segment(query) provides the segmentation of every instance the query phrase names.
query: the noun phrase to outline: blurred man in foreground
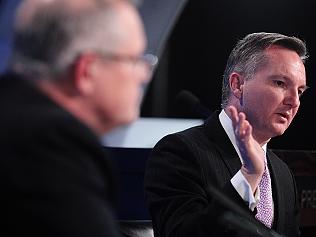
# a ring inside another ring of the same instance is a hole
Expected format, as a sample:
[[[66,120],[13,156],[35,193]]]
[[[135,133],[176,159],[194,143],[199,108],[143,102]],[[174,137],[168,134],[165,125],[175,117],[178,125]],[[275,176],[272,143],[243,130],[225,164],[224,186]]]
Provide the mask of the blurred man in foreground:
[[[146,41],[142,23],[136,9],[131,2],[123,0],[24,0],[16,13],[13,53],[8,72],[0,80],[0,131],[1,135],[0,144],[1,156],[0,160],[2,195],[1,211],[4,221],[4,226],[0,231],[2,236],[18,235],[43,236],[117,236],[112,207],[115,199],[115,176],[111,164],[99,140],[99,136],[120,125],[129,123],[138,117],[142,86],[149,81],[151,68],[156,62],[155,57],[151,55],[143,56]]]

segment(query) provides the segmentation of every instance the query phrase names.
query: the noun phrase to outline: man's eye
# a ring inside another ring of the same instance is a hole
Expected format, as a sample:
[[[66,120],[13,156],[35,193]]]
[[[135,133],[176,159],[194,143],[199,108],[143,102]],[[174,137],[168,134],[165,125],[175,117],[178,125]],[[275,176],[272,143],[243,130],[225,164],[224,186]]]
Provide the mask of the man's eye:
[[[276,85],[280,87],[285,87],[285,83],[284,82],[279,80],[275,80],[274,83]]]

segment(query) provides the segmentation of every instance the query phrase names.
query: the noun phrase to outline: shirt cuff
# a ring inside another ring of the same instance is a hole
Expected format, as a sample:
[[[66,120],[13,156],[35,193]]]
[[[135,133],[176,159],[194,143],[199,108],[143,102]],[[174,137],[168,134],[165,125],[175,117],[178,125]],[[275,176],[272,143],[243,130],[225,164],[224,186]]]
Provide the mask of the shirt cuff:
[[[240,170],[234,175],[234,176],[231,180],[231,182],[233,186],[239,194],[243,200],[247,203],[250,210],[253,212],[259,201],[260,193],[259,186],[256,190],[254,195],[253,195],[251,186],[243,175]]]

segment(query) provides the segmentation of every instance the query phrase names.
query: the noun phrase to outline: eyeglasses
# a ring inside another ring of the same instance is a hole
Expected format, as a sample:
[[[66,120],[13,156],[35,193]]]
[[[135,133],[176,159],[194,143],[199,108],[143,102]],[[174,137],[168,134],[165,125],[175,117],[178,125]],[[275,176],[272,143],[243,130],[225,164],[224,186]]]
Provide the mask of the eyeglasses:
[[[148,69],[153,70],[156,65],[157,65],[158,61],[158,57],[152,54],[146,54],[138,56],[124,56],[116,54],[106,53],[99,53],[99,54],[103,59],[115,61],[120,62],[125,62],[129,63],[133,65],[143,65],[147,67]]]

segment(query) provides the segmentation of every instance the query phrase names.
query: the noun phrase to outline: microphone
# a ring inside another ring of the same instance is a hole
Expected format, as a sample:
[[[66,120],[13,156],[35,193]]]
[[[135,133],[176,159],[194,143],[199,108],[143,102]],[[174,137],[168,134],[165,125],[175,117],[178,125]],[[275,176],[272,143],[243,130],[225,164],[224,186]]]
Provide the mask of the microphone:
[[[175,100],[177,107],[176,107],[179,112],[183,115],[183,114],[188,115],[194,117],[198,117],[204,119],[206,119],[211,113],[211,111],[205,106],[200,102],[199,98],[189,91],[185,90],[181,90],[178,94],[175,99]]]

